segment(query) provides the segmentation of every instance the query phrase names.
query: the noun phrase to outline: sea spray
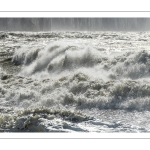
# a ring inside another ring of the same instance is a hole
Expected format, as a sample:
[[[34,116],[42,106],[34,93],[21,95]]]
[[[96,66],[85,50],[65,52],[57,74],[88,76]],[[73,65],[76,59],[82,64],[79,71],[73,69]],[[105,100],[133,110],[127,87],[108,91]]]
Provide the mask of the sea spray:
[[[1,132],[149,132],[150,126],[149,127],[150,95],[150,87],[149,72],[150,56],[148,43],[149,39],[149,32],[142,33],[136,32],[62,32],[40,33],[8,33],[6,37],[0,40],[2,50],[5,54],[12,47],[13,52],[9,58],[3,58],[0,62],[1,67],[0,74],[0,105],[0,122]]]

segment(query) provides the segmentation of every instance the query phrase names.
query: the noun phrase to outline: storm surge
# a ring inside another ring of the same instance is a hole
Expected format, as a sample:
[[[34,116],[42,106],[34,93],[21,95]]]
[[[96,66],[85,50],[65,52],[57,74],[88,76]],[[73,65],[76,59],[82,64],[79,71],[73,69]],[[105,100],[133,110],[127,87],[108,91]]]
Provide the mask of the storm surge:
[[[53,42],[44,49],[39,50],[39,49],[28,50],[28,52],[18,49],[15,53],[12,60],[15,64],[22,64],[22,68],[18,75],[26,77],[30,77],[34,79],[47,80],[46,86],[39,88],[41,89],[40,100],[40,105],[44,105],[47,106],[48,101],[52,106],[52,104],[59,103],[63,105],[73,105],[79,108],[91,108],[95,107],[101,109],[121,109],[150,110],[149,104],[150,102],[149,98],[150,94],[149,78],[150,74],[150,56],[149,51],[139,51],[129,52],[129,51],[118,54],[112,52],[108,55],[104,52],[94,47],[88,45],[84,43],[77,43],[65,41]],[[50,98],[45,105],[43,99],[47,99],[47,95]],[[37,93],[33,96],[36,97]],[[45,98],[43,98],[43,92]]]
[[[87,32],[62,32],[58,33],[39,33],[38,39],[35,34],[28,33],[16,34],[8,33],[8,37],[17,40],[19,34],[20,45],[15,50],[8,65],[13,64],[14,70],[19,69],[14,73],[10,73],[2,67],[1,74],[0,96],[1,100],[1,113],[0,124],[3,131],[28,132],[32,131],[37,132],[70,132],[74,131],[79,132],[88,132],[92,131],[101,132],[149,132],[149,123],[146,118],[149,118],[150,104],[150,54],[148,44],[150,34],[147,32],[138,33],[140,32],[95,32],[91,33]],[[16,43],[12,41],[11,46],[16,47]]]

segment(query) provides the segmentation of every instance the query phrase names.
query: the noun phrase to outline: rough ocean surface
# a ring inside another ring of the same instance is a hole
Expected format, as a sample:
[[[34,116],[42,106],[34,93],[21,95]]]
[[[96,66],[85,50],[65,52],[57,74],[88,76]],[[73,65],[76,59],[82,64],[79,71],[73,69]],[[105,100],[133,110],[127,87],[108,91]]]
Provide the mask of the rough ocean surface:
[[[46,32],[0,32],[0,131],[3,132],[110,132],[126,132],[130,133],[135,132],[150,132],[150,32]]]

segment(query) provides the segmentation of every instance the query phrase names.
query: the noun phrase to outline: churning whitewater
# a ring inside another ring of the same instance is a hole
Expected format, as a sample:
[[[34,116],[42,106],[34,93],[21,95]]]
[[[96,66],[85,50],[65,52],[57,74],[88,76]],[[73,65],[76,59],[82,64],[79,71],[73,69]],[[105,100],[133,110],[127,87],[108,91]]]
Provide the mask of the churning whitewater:
[[[0,32],[0,120],[0,131],[3,132],[150,132],[150,32]]]

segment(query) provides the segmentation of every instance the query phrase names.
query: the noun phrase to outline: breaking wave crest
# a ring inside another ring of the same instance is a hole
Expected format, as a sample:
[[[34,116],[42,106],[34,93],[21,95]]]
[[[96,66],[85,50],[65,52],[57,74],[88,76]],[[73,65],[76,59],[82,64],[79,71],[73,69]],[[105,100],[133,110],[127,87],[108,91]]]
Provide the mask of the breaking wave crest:
[[[20,48],[14,41],[15,51],[13,55],[1,62],[0,75],[1,80],[0,89],[0,114],[0,131],[15,131],[24,132],[28,131],[43,132],[52,131],[50,132],[82,131],[86,132],[87,128],[83,124],[83,122],[88,122],[90,127],[96,125],[104,125],[104,129],[106,125],[111,128],[112,127],[119,130],[118,126],[122,126],[126,130],[126,123],[129,117],[132,125],[131,113],[132,115],[145,113],[146,118],[150,110],[150,51],[145,48],[137,48],[135,45],[139,42],[143,43],[147,46],[146,42],[148,39],[144,33],[139,39],[136,34],[115,33],[91,34],[82,34],[75,33],[47,34],[43,33],[39,34],[34,34],[8,33],[7,36],[2,39],[3,41],[8,38],[13,38],[13,41],[20,37],[22,41]],[[92,113],[98,118],[102,117],[105,121],[109,115],[109,121],[113,124],[102,123],[89,117]],[[6,67],[9,71],[11,67],[16,73],[8,73]],[[115,123],[112,122],[113,118],[110,114],[113,114]],[[121,125],[117,121],[119,120],[123,120]],[[124,122],[124,115],[126,115],[126,121]],[[109,45],[115,46],[110,49]],[[145,129],[136,129],[139,130],[145,131]],[[128,39],[132,40],[131,44],[128,40]],[[38,44],[37,39],[41,40]],[[30,45],[26,45],[29,41]]]
[[[109,109],[142,110],[150,110],[149,103],[150,105],[149,95],[150,97],[150,86],[144,82],[144,78],[149,77],[150,73],[150,55],[148,51],[144,51],[124,52],[118,55],[112,52],[111,55],[106,55],[106,53],[99,50],[94,47],[90,47],[84,44],[79,44],[71,42],[62,42],[52,42],[49,46],[44,49],[35,49],[25,50],[25,48],[20,49],[16,51],[13,57],[12,61],[18,65],[22,64],[22,68],[19,76],[29,77],[33,77],[33,79],[40,79],[38,84],[34,82],[36,81],[31,81],[32,85],[37,86],[41,89],[37,91],[33,87],[29,90],[27,90],[31,92],[23,91],[18,94],[14,92],[12,95],[16,98],[20,107],[25,107],[40,106],[49,107],[57,105],[67,106],[73,106],[79,109],[88,108]],[[29,100],[34,102],[33,104],[29,105]],[[40,87],[39,85],[43,85],[39,82],[45,83],[46,84]]]
[[[98,50],[91,48],[85,46],[84,48],[80,47],[77,46],[77,44],[71,43],[55,42],[51,44],[46,48],[42,50],[36,49],[31,50],[27,52],[23,49],[19,49],[15,54],[12,61],[16,64],[23,64],[24,66],[21,72],[22,75],[31,75],[40,72],[41,74],[45,71],[49,73],[57,72],[61,72],[64,70],[70,70],[68,71],[74,70],[78,68],[85,67],[91,67],[102,61],[104,56],[101,56],[101,54]]]
[[[102,73],[105,78],[112,79],[128,78],[132,79],[136,79],[144,77],[148,77],[150,74],[150,53],[147,51],[125,52],[116,57],[114,53],[107,55],[103,52],[98,49],[82,44],[79,46],[78,44],[69,42],[54,42],[44,49],[34,49],[26,50],[26,48],[22,48],[17,51],[13,57],[12,61],[17,65],[23,64],[22,71],[21,69],[20,75],[29,76],[36,74],[38,74],[38,76],[47,75],[47,77],[53,74],[57,76],[57,74],[67,71],[67,73],[71,73],[79,70],[83,70],[81,72],[85,73],[85,72],[89,75],[91,72],[91,76],[95,76],[102,78]]]

